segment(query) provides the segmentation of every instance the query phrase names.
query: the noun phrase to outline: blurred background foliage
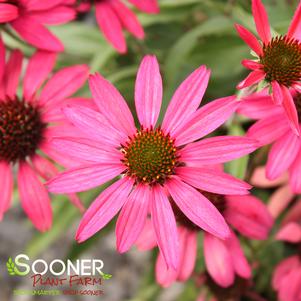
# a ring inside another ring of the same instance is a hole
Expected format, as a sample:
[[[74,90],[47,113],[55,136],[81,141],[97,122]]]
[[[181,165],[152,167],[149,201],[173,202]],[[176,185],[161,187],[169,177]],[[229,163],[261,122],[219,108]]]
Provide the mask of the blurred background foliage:
[[[239,23],[254,31],[254,26],[249,1],[245,0],[159,0],[161,11],[157,16],[136,12],[145,29],[146,37],[144,41],[139,41],[127,35],[129,51],[126,55],[120,55],[105,41],[96,24],[93,13],[80,15],[76,21],[68,24],[50,28],[64,43],[66,50],[59,58],[56,68],[76,64],[88,64],[92,72],[100,72],[120,90],[134,112],[134,85],[136,72],[142,57],[147,54],[155,54],[159,60],[164,83],[163,114],[175,89],[186,76],[200,65],[205,64],[212,70],[209,86],[204,99],[204,103],[217,98],[235,94],[235,86],[248,72],[240,65],[241,59],[251,57],[248,48],[238,36],[234,28],[234,23]],[[54,218],[53,229],[43,235],[33,230],[33,236],[26,244],[25,252],[32,257],[41,256],[59,239],[65,235],[68,229],[75,229],[80,219],[80,213],[61,196],[53,196]],[[254,271],[256,289],[269,300],[276,300],[270,285],[272,269],[284,254],[285,251],[281,243],[276,243],[271,239],[264,242],[243,242],[246,254],[261,262],[261,268]],[[263,0],[267,8],[270,21],[275,31],[284,34],[286,31],[298,1],[288,0]],[[147,263],[149,271],[141,277],[138,291],[132,292],[131,301],[157,300],[163,291],[155,284],[153,267],[156,256],[153,254],[151,261]],[[111,222],[105,229],[86,242],[80,245],[70,239],[66,257],[73,259],[83,256],[96,242],[104,239],[109,232],[114,231],[114,222]],[[241,178],[245,178],[247,168],[252,162],[263,163],[256,160],[257,153],[250,158],[246,157],[228,164],[227,171]],[[219,130],[219,134],[243,135],[249,122],[236,116]],[[199,291],[193,278],[181,289],[176,300],[195,301]],[[9,36],[4,36],[5,43],[10,48],[21,48],[29,57],[34,51],[21,42],[13,39]],[[80,194],[83,201],[87,207],[96,196],[103,188]],[[254,193],[266,201],[270,192],[253,189]],[[204,267],[202,253],[200,250],[196,271],[202,271]],[[87,84],[77,95],[91,97]],[[25,227],[31,227],[28,221]],[[106,272],[111,272],[108,265]],[[19,202],[15,202],[15,206],[19,206]],[[68,233],[74,236],[74,232]]]

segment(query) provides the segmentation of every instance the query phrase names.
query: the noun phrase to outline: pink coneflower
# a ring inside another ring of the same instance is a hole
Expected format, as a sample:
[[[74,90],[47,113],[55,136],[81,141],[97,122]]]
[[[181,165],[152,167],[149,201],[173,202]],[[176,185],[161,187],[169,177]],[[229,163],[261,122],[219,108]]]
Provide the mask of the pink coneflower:
[[[273,288],[278,292],[278,296],[280,301],[301,301],[301,260],[300,256],[301,240],[301,202],[300,197],[291,208],[290,208],[282,222],[281,228],[276,235],[276,239],[291,243],[295,248],[297,254],[289,257],[280,262],[277,266],[274,272],[273,279]]]
[[[250,195],[242,196],[227,196],[204,192],[203,193],[216,207],[225,218],[226,221],[242,234],[247,237],[253,239],[266,239],[273,224],[273,219],[262,202],[258,199]],[[209,233],[204,232],[204,253],[205,263],[209,274],[214,281],[221,287],[228,287],[234,284],[236,276],[247,279],[251,277],[251,269],[243,253],[238,239],[232,230],[230,237],[223,241]],[[172,205],[178,226],[178,233],[180,245],[180,262],[178,270],[168,269],[161,255],[159,255],[156,264],[156,278],[158,283],[164,287],[171,285],[175,281],[186,281],[191,275],[195,266],[198,245],[197,241],[198,233],[202,230],[183,215],[176,205]],[[157,246],[156,237],[150,222],[148,222],[138,240],[137,245],[140,250],[147,250]]]
[[[144,39],[144,30],[135,14],[130,10],[128,6],[123,3],[123,0],[83,0],[78,9],[80,11],[86,11],[90,10],[92,3],[95,3],[96,17],[97,22],[106,39],[112,44],[115,49],[121,53],[125,53],[127,50],[126,42],[123,33],[123,29],[126,30],[138,39]],[[126,0],[140,10],[147,13],[158,13],[159,11],[157,0]]]
[[[247,116],[258,120],[248,131],[248,136],[257,139],[261,145],[265,145],[273,143],[268,155],[268,159],[266,167],[266,175],[269,180],[275,180],[288,170],[290,185],[293,193],[301,193],[301,140],[299,136],[295,135],[289,124],[285,115],[286,115],[282,106],[274,106],[272,99],[265,91],[251,95],[245,98],[238,111]],[[301,93],[292,90],[292,97],[297,105],[298,113],[301,117]]]
[[[276,239],[286,241],[292,243],[301,243],[301,200],[300,196],[293,194],[290,188],[287,184],[288,180],[286,175],[283,176],[274,181],[270,181],[265,178],[264,167],[258,167],[255,171],[252,177],[251,182],[255,185],[259,187],[266,188],[270,188],[281,185],[273,194],[270,198],[268,202],[268,208],[271,214],[276,218],[280,216],[287,209],[288,209],[284,217],[281,222],[281,226],[279,231],[276,233]]]
[[[140,126],[136,128],[133,117],[124,99],[114,87],[99,74],[90,76],[90,86],[94,100],[98,107],[99,113],[80,106],[67,107],[64,111],[71,123],[81,129],[90,140],[82,141],[74,139],[53,139],[57,149],[72,154],[76,157],[91,160],[90,164],[68,170],[48,182],[49,190],[54,193],[83,191],[101,185],[118,176],[122,176],[115,183],[102,192],[86,212],[77,231],[76,238],[79,242],[86,240],[102,228],[122,209],[117,222],[117,247],[120,252],[125,252],[133,245],[143,228],[150,209],[158,244],[167,265],[176,268],[179,262],[178,237],[175,219],[169,199],[170,196],[182,212],[195,224],[206,231],[223,239],[230,235],[229,229],[222,216],[212,203],[200,192],[196,188],[215,193],[247,194],[250,186],[244,182],[222,172],[203,166],[228,161],[251,152],[256,148],[255,140],[242,137],[214,137],[194,142],[210,133],[223,123],[237,109],[239,102],[233,97],[221,98],[198,109],[209,80],[209,71],[203,66],[193,72],[180,86],[175,93],[168,108],[161,126],[156,126],[162,102],[162,81],[156,57],[146,55],[141,64],[137,75],[135,91],[135,103]]]
[[[275,269],[273,277],[273,288],[277,291],[278,295],[278,301],[301,301],[301,261],[299,255],[294,255],[285,259],[278,264]]]
[[[39,177],[48,179],[58,172],[56,168],[40,151],[68,165],[68,156],[56,153],[49,145],[48,139],[68,133],[75,133],[73,126],[65,120],[58,107],[62,102],[71,103],[83,103],[82,99],[66,99],[85,83],[89,71],[86,66],[76,66],[63,69],[55,74],[46,84],[39,95],[38,90],[48,77],[54,65],[56,56],[54,53],[37,51],[29,61],[23,82],[23,92],[20,97],[17,93],[17,89],[22,66],[23,56],[21,52],[17,50],[12,52],[7,63],[5,65],[5,48],[0,38],[0,180],[0,216],[1,220],[5,211],[9,209],[12,197],[13,187],[13,166],[18,167],[17,176],[19,193],[23,209],[38,230],[45,231],[51,227],[52,219],[52,213],[49,196]],[[70,195],[71,200],[80,207],[81,205],[76,195]]]
[[[266,176],[266,166],[261,166],[256,168],[249,182],[256,187],[265,189],[269,189],[274,188],[275,190],[270,197],[268,202],[267,207],[271,215],[276,219],[286,208],[294,199],[295,195],[290,188],[288,174],[286,173],[280,177],[274,180],[269,180]]]
[[[57,52],[64,50],[63,44],[44,26],[46,25],[56,25],[68,22],[74,19],[76,15],[76,10],[71,6],[75,4],[76,0],[43,0],[39,1],[27,0],[0,0],[0,24],[8,25],[14,29],[20,36],[24,40],[28,43],[39,49]]]
[[[295,132],[299,133],[298,118],[294,102],[289,91],[290,88],[294,88],[301,92],[301,1],[299,4],[293,19],[286,35],[271,36],[270,27],[267,14],[261,0],[252,0],[252,9],[255,23],[258,34],[261,40],[261,44],[256,37],[241,25],[236,25],[236,28],[241,38],[244,40],[257,56],[257,60],[243,60],[242,64],[252,71],[245,80],[240,83],[237,88],[241,89],[256,84],[264,80],[272,89],[272,93],[273,99],[276,104],[282,104],[290,121],[291,125]]]

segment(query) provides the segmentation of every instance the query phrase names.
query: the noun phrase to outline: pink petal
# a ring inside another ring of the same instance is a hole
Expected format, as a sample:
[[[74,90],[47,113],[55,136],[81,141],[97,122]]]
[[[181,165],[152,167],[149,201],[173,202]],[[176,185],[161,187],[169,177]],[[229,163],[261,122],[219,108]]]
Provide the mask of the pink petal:
[[[292,87],[298,92],[301,93],[301,84],[295,83],[294,83]]]
[[[168,287],[177,280],[180,281],[186,281],[191,275],[195,266],[195,264],[197,253],[197,232],[188,230],[187,228],[182,227],[178,227],[178,231],[180,243],[180,266],[176,271],[172,269],[168,269],[165,262],[160,254],[157,259],[156,266],[156,279],[159,284],[163,287]]]
[[[35,96],[37,91],[49,75],[54,66],[57,57],[56,53],[52,52],[41,51],[37,51],[29,60],[24,79],[23,88],[23,92],[25,100],[31,100]]]
[[[248,69],[253,70],[257,70],[262,68],[262,65],[261,64],[257,62],[252,60],[245,59],[241,61],[242,65]]]
[[[172,208],[168,199],[163,189],[158,184],[152,188],[152,194],[153,194],[150,206],[151,214],[154,230],[156,234],[158,246],[168,268],[172,268],[176,270],[178,268],[179,260],[179,245],[177,229],[175,218]]]
[[[262,55],[262,47],[255,36],[245,28],[242,25],[236,24],[235,27],[242,40],[259,56]]]
[[[234,283],[235,275],[231,255],[225,244],[225,242],[219,239],[208,233],[204,233],[204,253],[205,261],[208,272],[215,282],[222,287],[228,287]]]
[[[168,268],[161,254],[159,254],[157,259],[155,268],[156,274],[156,281],[164,288],[166,288],[176,281],[178,273],[178,270],[174,270],[173,268]]]
[[[81,200],[76,194],[68,194],[68,197],[71,203],[82,213],[84,213],[86,209]]]
[[[299,136],[300,134],[300,129],[299,125],[298,116],[297,110],[292,96],[288,88],[283,86],[281,86],[283,97],[283,106],[288,118],[290,126],[295,133],[295,134]]]
[[[207,87],[210,75],[210,71],[203,65],[197,69],[185,79],[185,80],[178,88],[172,98],[168,106],[162,125],[162,129],[167,133],[173,134],[176,129],[186,123],[191,116],[197,109],[199,106]]]
[[[176,139],[175,143],[178,146],[192,142],[201,138],[212,132],[221,125],[235,112],[239,105],[239,101],[234,97],[226,97],[218,99],[207,104],[195,112],[183,127],[179,128],[173,135]]]
[[[299,137],[295,135],[291,130],[282,137],[275,142],[270,151],[268,157],[266,168],[267,174],[267,178],[272,180],[277,178],[284,172],[289,168],[295,159],[300,148],[300,141]]]
[[[294,194],[291,190],[289,186],[290,185],[286,185],[282,187],[281,187],[274,192],[271,196],[267,206],[269,211],[272,216],[272,217],[276,219],[288,206],[290,202],[294,199]]]
[[[1,177],[0,188],[1,193],[0,200],[0,220],[2,220],[3,216],[3,215],[9,208],[11,203],[13,190],[13,173],[10,165],[5,162],[6,161],[1,161],[0,164],[0,179]]]
[[[0,23],[4,23],[9,22],[15,19],[19,16],[19,12],[18,7],[12,4],[2,3],[0,3]]]
[[[224,212],[224,216],[227,222],[231,224],[235,228],[242,234],[250,238],[263,240],[267,238],[268,234],[271,229],[273,225],[273,219],[268,211],[266,207],[260,200],[253,196],[250,195],[246,196],[226,196],[227,206]]]
[[[47,139],[51,140],[50,139],[58,137],[81,137],[79,136],[78,136],[73,125],[65,122],[60,124],[47,127],[44,131],[44,144],[48,142]]]
[[[57,25],[66,23],[71,21],[75,19],[76,15],[76,13],[74,9],[70,7],[60,6],[58,6],[48,10],[32,12],[31,13],[30,15],[32,19],[33,19],[37,22],[42,24],[53,25]]]
[[[287,35],[289,38],[293,38],[297,40],[301,41],[301,4],[299,1],[299,4],[296,10],[293,18],[287,33]]]
[[[18,50],[14,50],[11,54],[11,55],[7,64],[5,68],[4,81],[5,88],[6,90],[6,95],[10,97],[8,98],[14,99],[16,94],[19,81],[19,79],[22,67],[23,56],[22,52]]]
[[[153,249],[157,244],[156,236],[154,231],[152,223],[150,219],[147,219],[143,229],[139,237],[136,242],[137,248],[142,251],[145,251]]]
[[[265,166],[259,166],[261,167],[256,167],[250,180],[250,183],[255,186],[264,188],[275,187],[286,183],[288,179],[287,175],[284,175],[272,181],[266,178],[266,171]]]
[[[48,142],[48,139],[47,141],[43,143],[40,147],[40,150],[55,162],[65,167],[71,168],[74,167],[79,166],[83,163],[74,160],[72,157],[66,156],[66,154],[62,154],[56,151]]]
[[[143,39],[144,37],[144,32],[143,28],[139,22],[138,18],[135,15],[129,8],[120,1],[116,0],[111,2],[111,4],[123,27],[125,28],[137,38],[139,39]]]
[[[27,16],[22,16],[12,22],[11,21],[11,25],[19,34],[25,41],[37,48],[50,51],[59,52],[63,51],[64,47],[62,43],[45,27],[31,18]]]
[[[31,160],[35,171],[40,175],[43,179],[48,180],[53,177],[58,173],[58,170],[53,163],[52,163],[47,159],[39,155],[35,155]]]
[[[275,106],[270,95],[260,95],[259,93],[255,93],[247,97],[243,98],[237,111],[241,114],[253,119],[266,119],[268,116],[272,116],[277,114],[279,115],[283,115],[283,110],[280,106]]]
[[[98,2],[96,5],[96,19],[99,26],[105,37],[113,46],[118,52],[123,53],[127,52],[126,42],[122,32],[122,26],[118,17],[116,13],[109,2],[105,1],[106,2]]]
[[[180,281],[187,281],[191,275],[195,267],[197,254],[197,232],[188,230],[188,229],[183,228],[181,233],[180,236],[180,243],[183,250],[181,251],[180,266],[177,278]]]
[[[234,233],[235,232],[232,232],[230,238],[225,241],[225,243],[231,255],[232,261],[233,266],[235,271],[240,277],[245,278],[247,279],[251,277],[251,268],[246,258],[240,245],[239,239],[238,239]]]
[[[48,194],[45,188],[38,178],[34,171],[32,169],[26,162],[21,162],[19,167],[18,176],[18,187],[22,206],[24,210],[32,222],[38,230],[43,232],[48,230],[51,226],[52,222],[52,211],[50,203],[50,199]]]
[[[291,188],[294,193],[299,194],[301,193],[301,148],[295,159],[291,165],[289,171],[289,179]]]
[[[252,0],[252,10],[255,23],[258,34],[262,40],[265,44],[269,43],[269,42],[271,38],[270,27],[268,17],[265,9],[261,1],[262,0]]]
[[[5,72],[5,54],[6,52],[5,47],[2,40],[1,35],[0,36],[0,85],[1,87],[2,83],[3,76]],[[4,92],[0,90],[0,99],[3,93],[4,95]]]
[[[150,198],[150,194],[149,187],[142,184],[138,184],[129,196],[120,213],[117,221],[116,228],[117,246],[117,250],[121,253],[127,252],[136,241],[141,233],[145,225],[148,212]]]
[[[155,56],[145,56],[139,68],[137,75],[135,87],[135,102],[137,114],[141,125],[142,125],[146,128],[155,127],[160,111],[162,100],[162,79],[160,74],[159,65],[157,60]]]
[[[283,226],[284,225],[290,222],[299,222],[301,219],[301,205],[300,198],[298,198],[296,202],[292,205],[286,214],[282,221]],[[295,195],[292,196],[295,198]]]
[[[98,111],[97,110],[97,108],[95,104],[92,99],[83,97],[70,97],[72,98],[64,99],[64,100],[62,105],[58,106],[52,106],[45,111],[44,109],[42,117],[46,123],[66,123],[66,117],[64,113],[63,114],[64,108],[69,108],[74,106],[78,106],[86,108],[90,110]],[[77,131],[77,134],[81,136],[82,134]]]
[[[80,106],[72,105],[74,106],[64,107],[63,111],[68,120],[77,128],[90,139],[98,141],[106,145],[117,147],[127,139],[124,134],[120,132],[110,125],[108,123],[105,117],[101,114],[95,111],[84,106]]]
[[[245,182],[223,172],[217,170],[206,168],[184,167],[178,167],[177,170],[177,174],[182,180],[188,184],[193,186],[198,189],[208,191],[213,193],[233,195],[248,194],[248,189],[251,189],[251,186]]]
[[[78,4],[76,10],[78,11],[76,12],[82,13],[86,13],[90,11],[91,9],[92,3],[86,2],[82,2]]]
[[[273,277],[272,283],[273,287],[275,290],[279,289],[281,283],[283,279],[284,278],[295,268],[300,266],[300,261],[298,256],[292,256],[287,258],[282,261],[276,266],[275,271]]]
[[[300,268],[295,268],[283,279],[279,292],[279,300],[292,301],[298,301],[300,300],[300,296],[301,276],[301,268],[299,267]]]
[[[47,107],[52,106],[56,106],[58,102],[60,102],[65,98],[70,96],[82,87],[86,80],[88,76],[88,66],[84,65],[77,65],[70,67],[66,67],[55,73],[53,77],[49,80],[43,89],[40,98],[40,104]]]
[[[272,98],[274,102],[274,103],[278,105],[283,103],[283,95],[282,90],[280,84],[276,81],[272,81]]]
[[[265,72],[259,69],[259,70],[252,71],[246,78],[237,85],[237,89],[242,89],[256,84],[263,80],[265,77]]]
[[[133,182],[128,178],[124,177],[110,186],[101,193],[90,206],[85,213],[81,221],[76,234],[76,239],[78,242],[82,242],[86,240],[92,236],[97,232],[103,228],[119,211],[126,201],[129,194],[133,186]]]
[[[83,97],[79,96],[81,97],[71,97],[67,99],[64,100],[64,105],[65,103],[67,107],[70,106],[82,106],[87,108],[93,110],[97,111],[97,107],[92,98]]]
[[[35,171],[40,175],[43,179],[48,180],[58,174],[58,169],[54,166],[55,165],[45,158],[39,155],[35,155],[31,160]],[[86,211],[78,196],[74,194],[69,194],[68,196],[72,204],[78,208],[78,209],[82,212]]]
[[[122,153],[116,149],[112,148],[108,148],[104,149],[102,145],[98,142],[84,138],[80,138],[65,137],[61,138],[55,138],[50,141],[52,147],[63,154],[67,154],[71,157],[77,160],[84,162],[89,163],[93,162],[118,164],[123,157]]]
[[[99,186],[112,179],[117,176],[123,172],[125,168],[122,164],[100,163],[97,163],[88,165],[72,168],[59,174],[46,183],[49,191],[55,193],[71,193],[83,191]]]
[[[131,3],[135,6],[140,10],[145,12],[148,13],[159,13],[159,6],[157,0],[143,0],[145,1],[137,0],[129,0],[127,1]]]
[[[229,236],[229,229],[223,217],[211,202],[195,189],[189,185],[183,182],[175,176],[165,184],[171,196],[181,210],[193,223],[197,225],[201,228],[218,237],[224,239]]]
[[[258,145],[256,140],[238,136],[218,136],[214,137],[210,137],[188,145],[182,149],[179,153],[181,160],[187,164],[187,165],[195,167],[199,166],[222,163],[230,161],[246,155],[252,152],[257,149]]]
[[[276,239],[292,243],[297,243],[301,241],[301,227],[298,223],[292,222],[290,222],[282,227],[278,232],[276,236]]]
[[[97,105],[100,112],[107,118],[107,122],[109,123],[125,136],[131,136],[135,134],[136,130],[133,117],[129,108],[125,100],[118,91],[110,82],[106,80],[99,74],[90,75],[89,82],[90,87],[94,100]]]
[[[31,11],[48,10],[58,5],[64,4],[63,3],[65,1],[59,0],[46,0],[42,1],[38,0],[20,0],[20,2],[22,1],[27,10]]]
[[[289,124],[287,119],[282,115],[284,114],[276,114],[278,115],[270,116],[268,117],[260,120],[250,127],[247,133],[247,137],[256,139],[259,143],[259,145],[264,145],[269,144],[275,141],[281,137],[290,130]],[[274,125],[277,124],[277,126]]]

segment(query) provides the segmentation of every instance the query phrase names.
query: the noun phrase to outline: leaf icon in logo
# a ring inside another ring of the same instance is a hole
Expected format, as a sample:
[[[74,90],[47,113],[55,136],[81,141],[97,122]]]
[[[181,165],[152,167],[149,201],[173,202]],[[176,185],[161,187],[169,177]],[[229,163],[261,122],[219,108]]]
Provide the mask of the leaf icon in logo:
[[[113,275],[104,273],[102,276],[102,277],[104,280],[108,280],[109,279],[113,277],[111,276]]]
[[[101,276],[104,280],[107,280],[113,277],[112,276],[111,274],[107,274],[102,272],[99,272]]]
[[[11,257],[9,257],[8,261],[6,263],[8,274],[12,276],[16,275],[21,276],[22,274],[17,268],[15,265],[15,264]]]

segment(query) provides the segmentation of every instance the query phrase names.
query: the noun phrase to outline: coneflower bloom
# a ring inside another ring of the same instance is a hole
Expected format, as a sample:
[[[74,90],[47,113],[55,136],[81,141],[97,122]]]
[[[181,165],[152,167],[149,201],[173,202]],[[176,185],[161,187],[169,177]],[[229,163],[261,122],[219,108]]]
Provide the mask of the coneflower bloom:
[[[280,262],[276,267],[273,276],[273,282],[272,280],[273,288],[278,292],[278,301],[301,301],[301,264],[300,255],[296,254],[289,257]]]
[[[126,30],[138,39],[144,39],[144,30],[135,14],[130,9],[127,5],[123,3],[123,0],[83,0],[77,10],[81,12],[90,11],[92,3],[95,3],[96,19],[100,29],[109,43],[120,53],[125,53],[127,50],[126,41],[123,34],[123,29]],[[159,11],[157,0],[126,0],[140,10],[147,13],[158,13]]]
[[[253,71],[248,76],[248,77],[239,84],[237,88],[241,89],[258,83],[263,80],[271,87],[273,99],[276,104],[282,104],[290,121],[292,127],[297,134],[299,134],[298,117],[294,102],[288,89],[293,88],[301,92],[301,1],[299,4],[286,35],[271,36],[270,27],[267,14],[261,0],[252,0],[252,10],[257,31],[261,41],[260,43],[256,37],[241,25],[235,25],[240,36],[257,56],[257,60],[243,60],[242,64],[247,68]]]
[[[266,207],[260,200],[250,195],[242,196],[232,196],[213,194],[215,193],[202,192],[215,206],[220,212],[228,223],[232,225],[238,232],[251,239],[266,239],[273,224],[273,220]],[[235,275],[247,279],[251,277],[251,269],[243,253],[238,239],[232,230],[230,237],[224,240],[218,238],[209,233],[204,232],[204,253],[205,263],[209,274],[214,281],[221,287],[228,287],[234,284],[235,279]],[[156,278],[158,283],[164,287],[171,285],[175,281],[185,281],[190,278],[195,266],[198,246],[197,239],[201,229],[187,218],[178,208],[174,203],[173,206],[173,211],[175,215],[178,227],[178,233],[180,245],[180,262],[178,270],[168,269],[160,253],[156,263]],[[140,250],[147,250],[157,246],[156,237],[150,222],[148,222],[145,227],[136,244]]]
[[[289,257],[280,262],[275,269],[272,283],[274,288],[278,293],[278,297],[280,301],[301,301],[301,261],[300,257],[301,237],[301,202],[300,197],[295,203],[289,210],[282,221],[281,227],[276,235],[276,239],[290,243],[296,254]]]
[[[23,0],[0,0],[0,25],[8,26],[14,29],[24,41],[37,48],[50,51],[59,52],[64,50],[63,44],[44,26],[46,25],[59,25],[70,21],[74,19],[76,15],[76,11],[74,7],[71,7],[75,4],[76,0],[45,0],[41,1]]]
[[[293,193],[301,193],[301,140],[299,136],[297,136],[291,128],[286,116],[286,114],[282,106],[275,106],[272,99],[264,89],[262,92],[251,95],[247,97],[242,101],[238,112],[247,116],[253,119],[257,119],[257,122],[249,128],[247,135],[257,140],[261,146],[273,143],[268,155],[268,160],[266,166],[266,175],[269,180],[275,180],[287,171],[289,176],[289,182]],[[291,91],[292,97],[297,106],[298,113],[301,117],[301,94],[296,91]]]
[[[79,99],[66,99],[83,85],[88,75],[88,68],[84,66],[76,66],[63,69],[55,74],[46,84],[39,95],[38,90],[48,77],[54,65],[56,56],[54,53],[38,51],[29,59],[23,82],[23,94],[17,95],[17,89],[22,67],[23,55],[19,50],[13,51],[5,65],[5,48],[0,38],[0,180],[0,220],[5,212],[10,208],[14,183],[13,176],[14,166],[17,171],[17,179],[20,199],[23,209],[38,230],[45,231],[51,227],[52,219],[52,213],[49,195],[41,179],[48,179],[56,174],[58,170],[42,153],[46,154],[67,165],[71,163],[67,155],[58,154],[49,144],[49,139],[67,133],[76,135],[76,132],[71,124],[66,121],[58,106],[63,102],[70,103],[84,103]],[[70,195],[71,200],[77,205],[81,205],[76,195]]]
[[[280,227],[276,235],[276,239],[284,241],[291,243],[301,243],[301,199],[299,195],[293,194],[288,184],[287,185],[288,180],[287,175],[281,177],[274,181],[270,181],[265,178],[264,167],[258,167],[255,171],[252,177],[251,182],[259,187],[269,187],[269,188],[281,185],[273,194],[268,201],[268,208],[271,214],[276,218],[285,212],[286,212],[281,222]],[[260,182],[260,185],[256,185]]]
[[[179,261],[177,227],[169,197],[174,201],[182,212],[195,224],[206,231],[223,239],[230,235],[229,229],[222,216],[212,203],[200,192],[196,188],[216,193],[247,194],[250,186],[244,182],[222,172],[203,166],[228,161],[251,152],[257,147],[255,140],[242,137],[214,137],[194,142],[210,133],[219,126],[237,109],[239,102],[233,97],[221,98],[198,109],[209,80],[209,71],[203,66],[193,72],[180,86],[175,93],[168,108],[161,126],[156,126],[162,102],[162,81],[156,57],[146,56],[140,66],[137,76],[135,90],[135,104],[140,126],[136,128],[133,117],[125,101],[118,91],[111,84],[98,74],[90,76],[90,88],[99,112],[76,106],[63,109],[69,121],[83,131],[87,137],[86,141],[69,138],[61,139],[54,139],[53,143],[57,149],[79,158],[90,160],[90,164],[68,170],[48,182],[49,191],[56,193],[72,193],[89,189],[101,185],[118,176],[122,177],[101,193],[86,212],[79,226],[76,237],[79,242],[83,242],[102,228],[121,210],[117,223],[117,249],[121,252],[128,251],[138,237],[144,226],[149,207],[159,247],[167,265],[176,268]]]
[[[274,180],[269,180],[266,176],[266,166],[258,166],[254,171],[250,180],[250,184],[256,187],[266,189],[276,189],[269,198],[267,205],[268,210],[275,220],[288,206],[295,198],[295,194],[292,191],[289,184],[289,178],[287,172],[280,177]]]

